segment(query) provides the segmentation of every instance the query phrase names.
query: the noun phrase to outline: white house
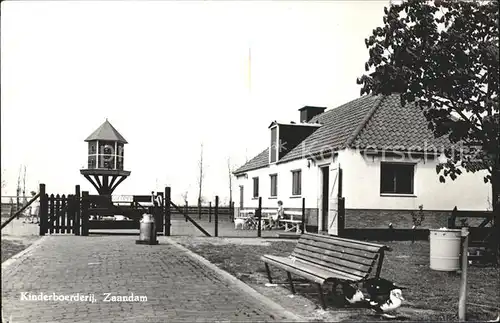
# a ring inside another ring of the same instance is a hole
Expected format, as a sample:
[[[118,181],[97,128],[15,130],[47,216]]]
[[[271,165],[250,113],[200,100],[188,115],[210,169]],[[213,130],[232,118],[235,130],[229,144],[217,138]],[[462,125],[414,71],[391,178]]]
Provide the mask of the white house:
[[[440,182],[435,166],[443,160],[442,150],[454,148],[447,138],[435,138],[422,112],[411,104],[401,106],[398,95],[385,96],[364,96],[333,109],[307,106],[300,109],[300,122],[272,122],[269,127],[270,143],[266,149],[235,171],[239,193],[235,202],[236,208],[257,208],[259,196],[263,207],[276,207],[278,199],[283,202],[285,209],[300,210],[304,197],[308,229],[336,234],[336,195],[345,197],[346,227],[385,228],[391,222],[395,228],[409,228],[413,225],[411,212],[423,206],[425,217],[422,228],[434,228],[446,225],[447,218],[455,206],[460,210],[487,210],[491,199],[491,186],[483,182],[484,172],[470,173],[465,172],[454,181],[448,178],[444,184]]]

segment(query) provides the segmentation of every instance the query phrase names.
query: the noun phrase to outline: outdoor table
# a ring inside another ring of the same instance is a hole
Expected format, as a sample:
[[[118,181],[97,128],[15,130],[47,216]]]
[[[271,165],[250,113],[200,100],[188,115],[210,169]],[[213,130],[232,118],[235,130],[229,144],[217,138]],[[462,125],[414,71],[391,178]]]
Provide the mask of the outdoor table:
[[[298,234],[300,232],[300,228],[299,224],[302,223],[302,220],[294,220],[294,214],[292,213],[284,213],[290,216],[290,218],[288,219],[283,219],[279,221],[283,223],[284,223],[285,226],[284,231],[287,232],[291,231],[295,229]]]

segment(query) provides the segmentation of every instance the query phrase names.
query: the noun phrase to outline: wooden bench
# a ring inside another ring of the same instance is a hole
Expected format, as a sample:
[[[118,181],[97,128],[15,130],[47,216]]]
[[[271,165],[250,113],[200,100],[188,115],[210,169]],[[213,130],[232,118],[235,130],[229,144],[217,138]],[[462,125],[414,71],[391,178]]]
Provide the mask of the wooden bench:
[[[360,282],[370,277],[376,267],[374,277],[379,277],[381,270],[385,251],[391,251],[389,247],[382,245],[332,236],[321,235],[317,234],[305,233],[300,238],[295,248],[290,256],[286,257],[282,256],[264,255],[260,259],[264,261],[269,282],[272,283],[272,279],[269,267],[271,265],[278,267],[287,272],[288,280],[292,293],[296,293],[291,274],[301,277],[317,285],[320,297],[322,307],[326,308],[323,293],[323,285],[327,282],[332,282],[336,284],[344,282]]]
[[[288,216],[291,218],[285,218],[280,220],[280,222],[284,224],[284,231],[286,232],[291,231],[295,229],[296,233],[300,233],[300,226],[302,223],[302,211],[289,211],[285,210],[284,213],[285,217]]]
[[[480,228],[485,227],[489,224],[492,224],[494,219],[493,212],[491,211],[459,211],[456,206],[455,206],[450,217],[448,219],[448,228],[457,228],[456,221],[457,218],[483,218],[483,221],[479,225]]]

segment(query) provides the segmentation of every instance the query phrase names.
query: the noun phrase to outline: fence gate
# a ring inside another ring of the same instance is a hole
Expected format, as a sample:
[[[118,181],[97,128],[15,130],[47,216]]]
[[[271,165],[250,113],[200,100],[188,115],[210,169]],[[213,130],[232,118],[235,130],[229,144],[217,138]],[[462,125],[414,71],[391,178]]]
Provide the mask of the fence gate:
[[[49,195],[44,193],[40,195],[40,208],[39,212],[40,218],[40,235],[44,235],[48,233],[53,234],[79,234],[80,223],[78,216],[77,216],[79,208],[79,201],[75,195],[55,195],[53,194]]]
[[[128,205],[122,205],[113,202],[111,196],[107,195],[89,195],[88,192],[82,192],[81,205],[81,211],[82,235],[88,235],[90,229],[111,230],[120,229],[122,230],[139,229],[143,213],[149,213],[153,215],[155,220],[157,234],[163,232],[164,220],[164,214],[162,205],[152,206],[151,205],[145,206],[146,203],[150,203],[153,198],[149,195],[134,195],[133,202]],[[120,215],[124,216],[125,220],[115,220],[114,215]]]
[[[145,212],[153,214],[155,220],[157,233],[162,233],[165,226],[165,204],[163,200],[163,192],[157,192],[159,204],[152,203],[152,196],[148,195],[133,195],[133,202],[122,205],[118,202],[113,202],[111,196],[101,195],[89,195],[88,192],[80,192],[80,185],[75,185],[75,194],[63,195],[46,194],[45,185],[40,183],[40,204],[39,215],[40,219],[39,232],[40,235],[51,234],[64,234],[89,235],[89,229],[139,229],[139,222]],[[115,220],[114,215],[123,215],[127,220]]]

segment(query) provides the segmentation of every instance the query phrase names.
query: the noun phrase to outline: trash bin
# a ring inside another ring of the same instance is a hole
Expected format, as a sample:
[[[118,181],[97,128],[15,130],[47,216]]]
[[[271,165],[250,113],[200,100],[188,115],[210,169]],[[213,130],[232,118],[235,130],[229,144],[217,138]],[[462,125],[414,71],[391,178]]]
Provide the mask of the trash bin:
[[[461,236],[461,229],[452,229],[443,228],[439,229],[430,229],[430,268],[439,271],[456,271],[460,269]]]
[[[140,222],[140,233],[139,240],[136,240],[136,244],[143,244],[154,245],[158,244],[158,242],[156,238],[156,230],[155,225],[154,218],[152,214],[143,214],[143,217]]]

